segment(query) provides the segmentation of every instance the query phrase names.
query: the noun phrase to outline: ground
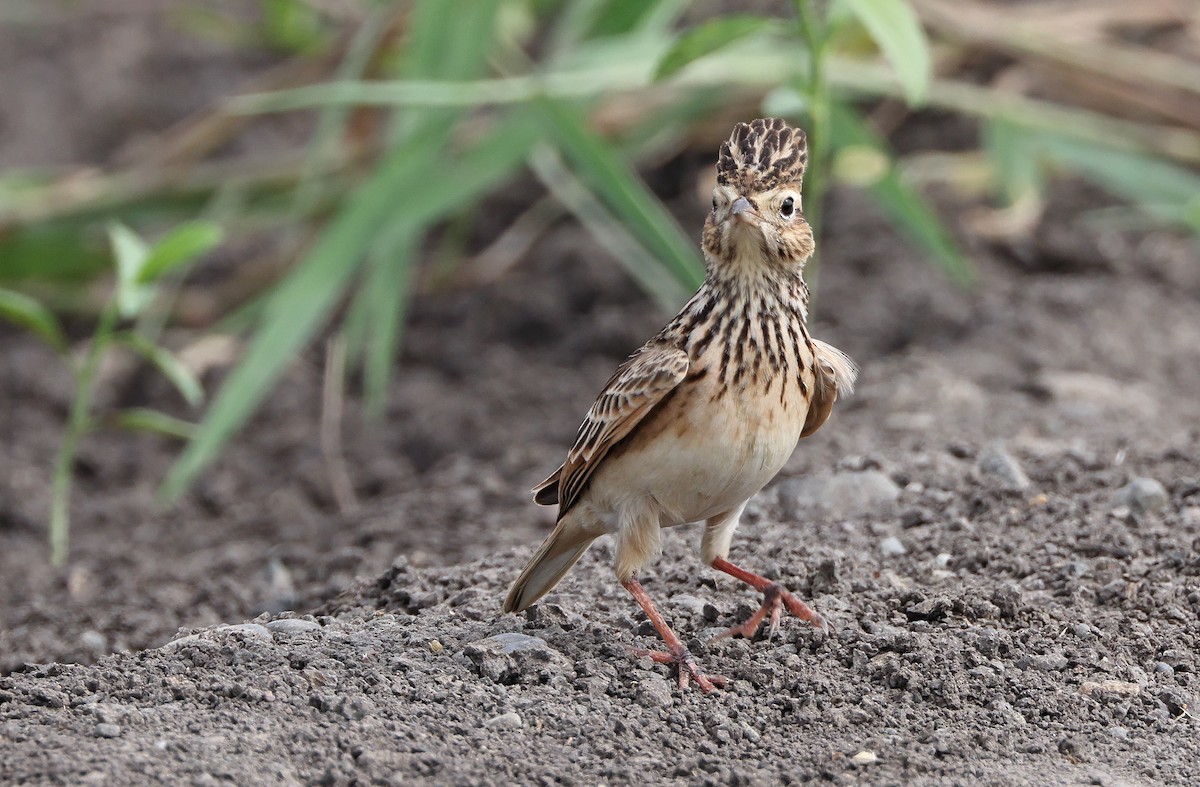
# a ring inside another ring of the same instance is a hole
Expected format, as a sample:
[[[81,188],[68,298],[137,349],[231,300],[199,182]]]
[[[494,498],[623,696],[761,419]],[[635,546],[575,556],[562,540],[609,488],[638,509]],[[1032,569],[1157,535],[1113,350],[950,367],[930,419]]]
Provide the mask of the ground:
[[[629,652],[656,644],[650,626],[610,573],[611,546],[602,540],[553,594],[525,615],[501,615],[504,591],[553,521],[526,492],[561,460],[580,418],[615,365],[666,319],[575,226],[559,224],[503,282],[425,294],[416,305],[384,421],[367,422],[349,400],[343,446],[361,507],[339,513],[317,443],[322,355],[307,356],[218,464],[177,507],[156,509],[152,494],[178,447],[160,439],[105,433],[89,438],[77,470],[71,565],[60,571],[47,566],[44,533],[51,464],[67,405],[68,381],[50,352],[16,331],[0,327],[0,692],[0,782],[133,783],[753,783],[822,780],[865,783],[1194,784],[1200,769],[1200,462],[1200,260],[1190,239],[1097,225],[1088,212],[1112,200],[1066,183],[1039,226],[1019,244],[983,244],[966,231],[971,209],[949,194],[935,195],[981,272],[978,286],[964,291],[944,279],[852,190],[832,194],[812,330],[859,361],[862,384],[749,508],[731,558],[791,586],[830,620],[828,637],[786,618],[776,639],[707,641],[755,609],[755,595],[697,561],[698,529],[677,528],[642,580],[706,669],[731,678],[726,692],[679,692],[670,670]],[[153,404],[184,413],[168,387],[134,368],[107,377],[101,404]],[[677,214],[697,235],[705,206],[681,186]],[[707,156],[673,163],[689,185]],[[182,331],[168,338],[182,348],[198,337]]]

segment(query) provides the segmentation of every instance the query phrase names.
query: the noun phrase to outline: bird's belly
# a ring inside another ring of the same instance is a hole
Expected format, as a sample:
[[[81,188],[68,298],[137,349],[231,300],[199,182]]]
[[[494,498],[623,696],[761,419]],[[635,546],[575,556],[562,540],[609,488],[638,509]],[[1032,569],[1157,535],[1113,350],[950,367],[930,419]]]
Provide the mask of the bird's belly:
[[[754,399],[728,392],[723,401],[712,402],[703,390],[669,404],[642,439],[606,459],[593,480],[593,501],[617,507],[632,498],[652,497],[662,513],[663,527],[702,520],[739,506],[757,492],[778,473],[795,448],[804,419],[804,407],[790,400],[785,408],[776,389],[774,396]]]

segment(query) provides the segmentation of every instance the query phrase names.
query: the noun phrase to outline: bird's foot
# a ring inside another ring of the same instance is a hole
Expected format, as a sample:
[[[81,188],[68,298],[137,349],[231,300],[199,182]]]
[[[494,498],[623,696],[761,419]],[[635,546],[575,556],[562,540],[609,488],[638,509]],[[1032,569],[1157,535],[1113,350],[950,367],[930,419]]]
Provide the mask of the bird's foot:
[[[726,688],[727,680],[723,675],[703,673],[690,652],[684,645],[680,644],[668,651],[659,651],[643,649],[633,649],[634,656],[643,657],[648,657],[657,663],[674,664],[677,668],[679,690],[686,690],[690,681],[694,680],[702,692],[706,694],[714,692],[718,688]]]
[[[823,634],[827,634],[828,630],[823,618],[806,604],[777,583],[773,582],[762,588],[763,600],[759,609],[741,624],[730,628],[714,637],[714,641],[739,635],[748,639],[753,638],[764,620],[769,618],[768,639],[773,638],[778,629],[783,610],[813,625]]]

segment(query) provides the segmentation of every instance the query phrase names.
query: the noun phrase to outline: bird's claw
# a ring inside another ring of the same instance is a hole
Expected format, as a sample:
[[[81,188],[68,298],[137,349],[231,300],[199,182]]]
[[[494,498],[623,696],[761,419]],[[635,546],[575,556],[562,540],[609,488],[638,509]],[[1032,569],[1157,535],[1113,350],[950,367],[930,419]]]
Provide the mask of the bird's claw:
[[[764,620],[769,618],[767,640],[772,639],[778,630],[783,610],[786,608],[789,613],[811,624],[824,635],[828,635],[828,628],[823,618],[806,604],[777,583],[772,583],[763,590],[763,600],[759,609],[744,622],[716,635],[712,641],[716,641],[735,636],[741,636],[748,639],[753,638]]]
[[[694,680],[703,693],[708,694],[727,686],[727,680],[724,676],[716,674],[709,674],[702,672],[686,646],[668,651],[660,651],[635,648],[631,650],[636,657],[648,657],[657,663],[672,664],[677,667],[679,690],[686,690],[690,681]]]

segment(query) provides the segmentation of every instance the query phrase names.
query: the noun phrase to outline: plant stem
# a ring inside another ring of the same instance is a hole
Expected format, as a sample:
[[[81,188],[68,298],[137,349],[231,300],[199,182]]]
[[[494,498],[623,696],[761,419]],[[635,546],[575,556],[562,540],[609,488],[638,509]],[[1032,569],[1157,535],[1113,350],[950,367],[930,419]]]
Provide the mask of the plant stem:
[[[91,428],[90,410],[99,362],[110,340],[117,321],[118,312],[114,298],[101,314],[91,345],[76,378],[75,392],[70,411],[69,419],[56,460],[53,481],[52,504],[49,530],[51,561],[54,566],[61,567],[66,563],[69,543],[69,508],[74,466],[80,441]]]
[[[805,186],[804,213],[818,242],[821,232],[824,196],[826,189],[827,163],[831,128],[829,86],[825,76],[825,51],[829,38],[829,25],[823,20],[815,7],[815,0],[796,0],[797,19],[800,32],[807,45],[809,63],[806,84],[802,89],[808,100],[809,127],[808,142],[808,161]],[[808,264],[809,278],[816,278],[816,255]]]

